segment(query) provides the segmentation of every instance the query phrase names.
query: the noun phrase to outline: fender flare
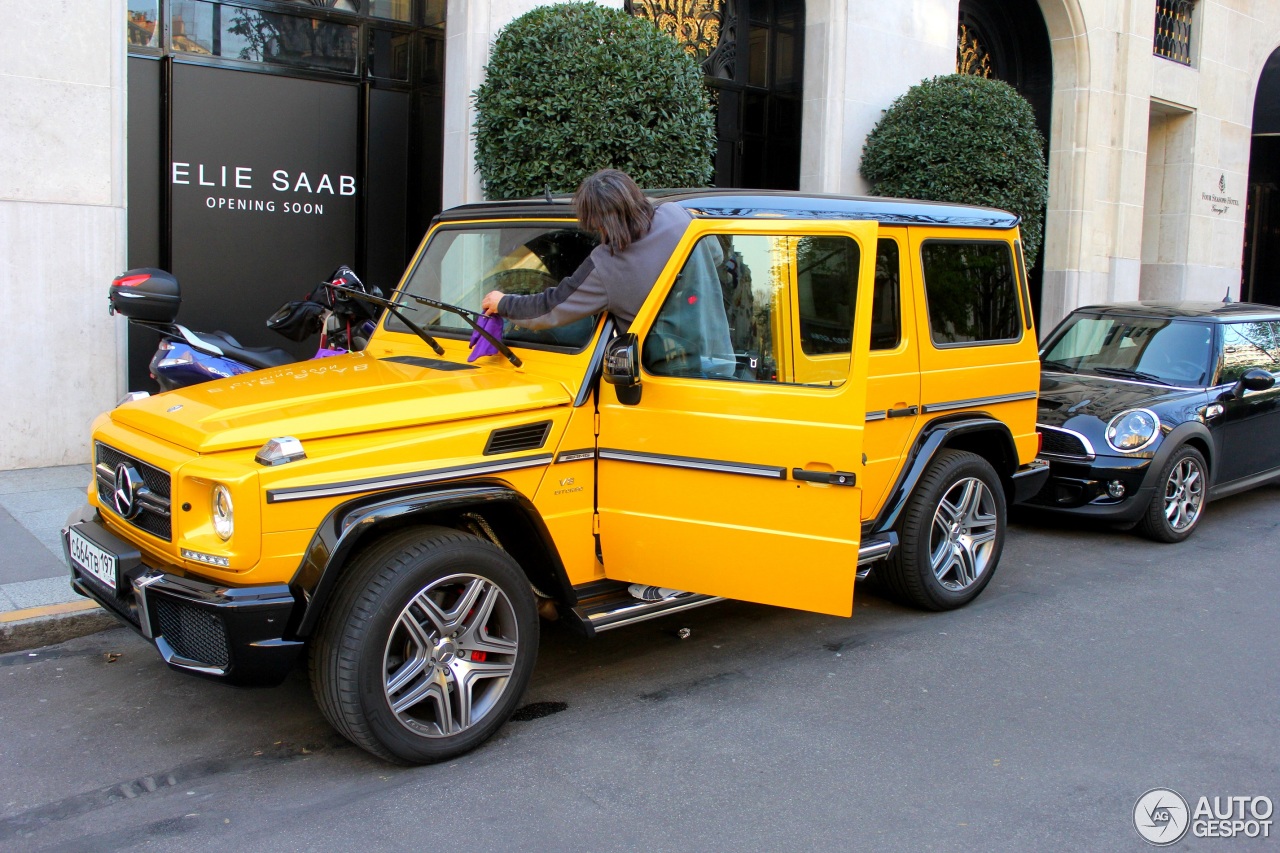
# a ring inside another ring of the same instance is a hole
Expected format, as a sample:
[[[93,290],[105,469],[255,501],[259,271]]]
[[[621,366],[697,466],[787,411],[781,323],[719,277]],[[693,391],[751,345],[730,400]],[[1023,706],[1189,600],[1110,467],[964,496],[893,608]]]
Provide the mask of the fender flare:
[[[909,453],[909,462],[903,469],[888,500],[872,524],[869,533],[873,535],[886,533],[894,529],[909,497],[935,457],[957,436],[986,432],[995,433],[1004,444],[1006,452],[1017,468],[1018,455],[1012,433],[1004,422],[989,416],[969,416],[959,420],[940,418],[930,422],[921,429]],[[999,472],[1007,491],[1011,472]]]
[[[302,606],[293,614],[288,634],[304,640],[314,630],[327,599],[332,594],[344,569],[361,545],[369,543],[390,525],[400,526],[446,514],[498,508],[526,524],[528,529],[517,531],[503,547],[520,542],[525,560],[516,559],[540,590],[561,602],[572,603],[576,600],[556,546],[538,511],[527,497],[503,481],[484,480],[450,484],[436,488],[407,490],[363,496],[334,507],[319,525],[289,586]],[[531,560],[544,560],[540,566],[526,565]],[[536,581],[530,569],[537,570]]]
[[[1199,448],[1209,468],[1206,492],[1217,485],[1217,469],[1213,453],[1215,445],[1212,435],[1206,425],[1199,421],[1191,420],[1178,425],[1163,437],[1151,460],[1140,488],[1157,487],[1156,479],[1172,454],[1194,437],[1200,439],[1203,446]]]

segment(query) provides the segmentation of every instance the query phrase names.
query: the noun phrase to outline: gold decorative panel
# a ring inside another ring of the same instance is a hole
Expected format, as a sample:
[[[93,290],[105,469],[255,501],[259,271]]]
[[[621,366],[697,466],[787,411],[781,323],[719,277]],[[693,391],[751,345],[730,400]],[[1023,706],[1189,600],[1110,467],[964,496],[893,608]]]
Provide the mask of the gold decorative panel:
[[[649,19],[660,29],[674,37],[689,53],[704,60],[717,46],[724,17],[725,0],[627,0],[626,9],[632,15]]]

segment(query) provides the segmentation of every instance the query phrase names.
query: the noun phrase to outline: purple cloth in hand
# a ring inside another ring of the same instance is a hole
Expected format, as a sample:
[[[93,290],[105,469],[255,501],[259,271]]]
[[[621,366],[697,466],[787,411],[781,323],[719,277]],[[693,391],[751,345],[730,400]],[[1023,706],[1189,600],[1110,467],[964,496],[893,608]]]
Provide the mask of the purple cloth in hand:
[[[477,331],[473,330],[470,339],[471,352],[466,360],[470,363],[483,356],[493,355],[499,352],[497,348]],[[503,319],[497,315],[483,315],[476,320],[478,325],[500,342],[502,338]]]

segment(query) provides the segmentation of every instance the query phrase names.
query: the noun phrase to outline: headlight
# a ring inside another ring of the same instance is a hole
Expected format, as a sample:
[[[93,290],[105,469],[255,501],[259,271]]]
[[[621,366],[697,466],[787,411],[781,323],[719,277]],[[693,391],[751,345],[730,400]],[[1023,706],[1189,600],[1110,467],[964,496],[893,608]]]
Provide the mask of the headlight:
[[[1106,430],[1106,438],[1109,445],[1117,451],[1130,452],[1141,450],[1149,445],[1159,433],[1159,418],[1152,412],[1144,408],[1124,411],[1112,419]]]
[[[230,539],[233,533],[234,527],[233,506],[230,491],[223,485],[216,485],[213,492],[212,505],[213,522],[215,531],[222,540],[226,541]]]

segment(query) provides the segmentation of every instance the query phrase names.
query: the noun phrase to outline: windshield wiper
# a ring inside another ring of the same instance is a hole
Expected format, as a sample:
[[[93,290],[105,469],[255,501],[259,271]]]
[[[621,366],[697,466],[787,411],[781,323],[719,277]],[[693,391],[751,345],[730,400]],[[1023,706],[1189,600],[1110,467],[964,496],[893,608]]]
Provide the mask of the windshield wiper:
[[[437,355],[444,355],[446,351],[434,338],[400,312],[400,308],[408,306],[400,306],[390,300],[379,297],[345,286],[330,284],[328,286],[331,290],[343,292],[348,297],[378,305],[386,309],[399,319],[433,349]]]
[[[1154,375],[1126,368],[1122,368],[1101,366],[1093,366],[1092,370],[1097,373],[1125,378],[1129,378],[1142,380],[1166,386],[1172,385],[1172,383]]]
[[[412,294],[402,290],[394,290],[393,293],[402,295],[424,305],[452,313],[460,317],[501,353],[516,367],[522,367],[522,361],[506,344],[478,324],[476,320],[481,314],[451,304]]]

